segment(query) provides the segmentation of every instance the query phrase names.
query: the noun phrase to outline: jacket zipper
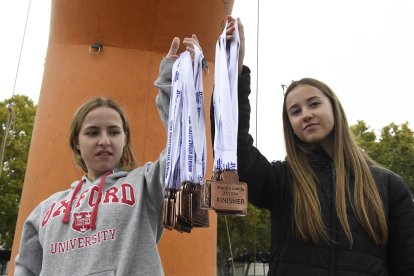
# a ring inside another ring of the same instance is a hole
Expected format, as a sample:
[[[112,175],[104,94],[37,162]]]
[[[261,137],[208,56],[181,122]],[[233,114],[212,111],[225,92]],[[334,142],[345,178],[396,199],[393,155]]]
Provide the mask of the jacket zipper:
[[[335,263],[336,257],[336,245],[335,243],[337,239],[336,234],[336,218],[335,220],[336,214],[335,202],[336,188],[336,175],[335,170],[332,163],[330,163],[330,167],[332,172],[332,182],[333,186],[332,203],[333,205],[331,209],[332,210],[331,214],[332,224],[333,244],[331,248],[330,272],[329,275],[334,276],[335,274],[335,269],[336,261]]]

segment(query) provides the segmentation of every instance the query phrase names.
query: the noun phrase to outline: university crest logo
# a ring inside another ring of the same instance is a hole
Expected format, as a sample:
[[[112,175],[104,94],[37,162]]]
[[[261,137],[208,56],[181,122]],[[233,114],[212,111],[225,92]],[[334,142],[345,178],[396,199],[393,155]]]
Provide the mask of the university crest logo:
[[[91,227],[91,216],[92,212],[82,212],[78,213],[73,213],[74,219],[72,224],[72,228],[76,231],[82,233],[83,233],[90,229]]]

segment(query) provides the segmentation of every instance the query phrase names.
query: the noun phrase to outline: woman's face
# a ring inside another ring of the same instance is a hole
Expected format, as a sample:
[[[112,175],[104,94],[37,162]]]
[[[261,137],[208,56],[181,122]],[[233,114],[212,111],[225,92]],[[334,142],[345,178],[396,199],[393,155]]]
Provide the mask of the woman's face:
[[[103,175],[107,171],[116,168],[119,164],[125,144],[126,136],[123,130],[123,126],[121,117],[117,111],[108,107],[97,107],[89,112],[86,116],[81,126],[76,147],[79,150],[88,170],[88,178],[92,181]]]
[[[334,118],[332,106],[327,96],[316,87],[309,85],[299,85],[290,91],[286,98],[286,108],[289,120],[294,132],[298,138],[304,142],[311,144],[320,144],[328,153],[332,153],[333,147],[333,139],[331,134],[334,127]]]

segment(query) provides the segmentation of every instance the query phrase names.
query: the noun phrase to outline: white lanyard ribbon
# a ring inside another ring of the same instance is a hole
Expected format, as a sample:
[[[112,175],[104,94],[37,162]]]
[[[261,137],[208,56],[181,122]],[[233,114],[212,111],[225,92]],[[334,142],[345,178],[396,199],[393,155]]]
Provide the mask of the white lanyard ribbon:
[[[240,41],[237,24],[237,20],[234,21],[235,29],[231,40],[227,41],[226,36],[227,22],[223,32],[216,43],[215,70],[215,81],[213,99],[215,122],[214,153],[215,153],[214,170],[237,170],[237,143],[238,121],[238,60]]]
[[[190,53],[186,51],[180,55],[173,65],[172,76],[172,88],[170,102],[167,144],[167,153],[165,183],[165,187],[178,190],[181,189],[181,183],[188,181],[196,184],[201,183],[205,175],[206,169],[206,155],[207,151],[206,146],[205,121],[202,72],[202,63],[203,55],[200,49],[194,44],[194,66]]]

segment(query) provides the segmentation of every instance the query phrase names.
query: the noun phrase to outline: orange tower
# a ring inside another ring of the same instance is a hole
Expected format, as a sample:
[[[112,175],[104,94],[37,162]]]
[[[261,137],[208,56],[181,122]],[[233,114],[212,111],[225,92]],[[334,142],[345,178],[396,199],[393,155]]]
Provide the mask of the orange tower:
[[[73,165],[71,152],[68,145],[69,129],[70,122],[77,107],[86,100],[96,95],[104,95],[118,101],[125,109],[130,119],[134,149],[139,164],[156,159],[165,145],[166,135],[155,106],[155,98],[157,91],[153,84],[157,76],[160,61],[167,52],[174,36],[182,38],[196,34],[200,41],[204,54],[210,65],[210,74],[204,76],[204,87],[206,103],[206,119],[208,116],[210,99],[213,86],[215,44],[223,29],[226,15],[231,13],[234,0],[210,0],[206,1],[184,0],[122,0],[118,1],[102,0],[52,0],[49,41],[42,85],[33,132],[12,253],[9,275],[13,275],[14,267],[14,259],[18,251],[23,222],[38,203],[58,190],[68,189],[70,183],[81,176],[81,171]],[[182,234],[175,231],[164,230],[159,246],[161,257],[166,275],[216,275],[216,214],[210,211],[210,227],[205,229],[193,229],[192,234]],[[209,124],[207,124],[207,136],[209,163],[207,168],[212,168],[212,154],[209,133]],[[90,46],[98,42],[103,46],[98,53]],[[179,52],[185,51],[180,47]]]

